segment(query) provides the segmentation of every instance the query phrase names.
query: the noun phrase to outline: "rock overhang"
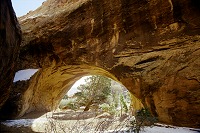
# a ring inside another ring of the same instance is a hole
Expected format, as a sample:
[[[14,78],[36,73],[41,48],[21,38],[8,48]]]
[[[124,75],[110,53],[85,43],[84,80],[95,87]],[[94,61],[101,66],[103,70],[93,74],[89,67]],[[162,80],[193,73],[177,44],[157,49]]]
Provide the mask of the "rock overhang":
[[[200,40],[198,27],[200,26],[199,15],[199,11],[193,1],[182,1],[178,0],[160,1],[130,1],[126,0],[108,1],[93,0],[77,1],[71,1],[69,8],[51,14],[53,10],[65,9],[67,3],[61,3],[58,7],[55,3],[51,5],[52,0],[49,1],[37,10],[32,12],[25,16],[20,18],[20,22],[22,27],[24,41],[21,46],[18,69],[34,67],[41,67],[44,71],[49,68],[54,67],[58,70],[63,66],[74,65],[85,65],[99,67],[111,73],[121,81],[136,97],[140,98],[144,105],[149,108],[152,113],[159,118],[160,121],[171,124],[182,126],[198,126],[199,117],[198,119],[199,112],[193,112],[192,110],[199,109],[199,99],[195,94],[199,94],[199,69],[200,64],[199,55]],[[46,16],[37,15],[45,9]],[[172,104],[166,97],[171,97]],[[34,105],[43,108],[40,105],[35,103]],[[37,16],[33,18],[27,16],[33,16],[33,15]],[[54,2],[59,3],[59,0]],[[184,120],[182,116],[185,116]]]

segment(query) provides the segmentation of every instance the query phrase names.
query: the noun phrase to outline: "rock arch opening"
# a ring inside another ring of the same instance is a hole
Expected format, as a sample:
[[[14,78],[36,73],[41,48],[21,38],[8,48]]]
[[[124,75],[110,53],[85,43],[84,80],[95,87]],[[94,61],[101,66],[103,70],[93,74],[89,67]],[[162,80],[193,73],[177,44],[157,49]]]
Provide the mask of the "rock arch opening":
[[[141,107],[136,109],[131,103],[131,98],[134,97],[127,89],[127,88],[118,82],[107,77],[106,77],[99,75],[91,75],[83,77],[82,78],[78,80],[64,96],[60,102],[58,108],[62,110],[71,110],[75,111],[77,110],[88,111],[90,110],[98,112],[101,111],[109,112],[114,115],[115,113],[120,112],[121,112],[121,116],[124,111],[126,112],[124,113],[129,113],[133,114],[135,110],[139,110],[142,106],[141,104]],[[134,98],[133,100],[132,104],[134,102]]]
[[[31,78],[30,80],[26,81],[29,85],[23,86],[26,88],[20,88],[24,90],[23,95],[16,101],[21,101],[18,103],[18,107],[17,111],[19,112],[15,112],[13,113],[17,116],[14,117],[21,117],[26,114],[28,113],[35,112],[40,112],[44,111],[45,112],[50,111],[56,109],[60,101],[66,93],[66,92],[70,90],[74,83],[82,77],[84,76],[95,75],[101,75],[109,78],[115,81],[119,82],[117,78],[109,72],[101,68],[87,65],[67,65],[63,66],[53,66],[46,68],[39,69]],[[135,99],[136,103],[142,104],[141,103],[136,97]],[[18,81],[21,82],[26,82],[24,81]]]
[[[123,126],[125,128],[128,122],[135,118],[132,114],[130,106],[131,106],[131,96],[129,92],[123,85],[116,81],[104,76],[98,75],[87,75],[89,76],[84,76],[77,81],[70,89],[65,89],[65,95],[57,106],[58,108],[52,111],[47,113],[39,118],[33,121],[32,126],[31,125],[33,131],[42,132],[49,132],[52,128],[57,131],[66,132],[81,132],[81,130],[84,132],[99,132],[97,131],[105,132],[111,130],[121,130]],[[41,127],[39,130],[39,124],[41,119],[45,119],[45,127],[47,128]],[[104,123],[108,123],[105,126]]]

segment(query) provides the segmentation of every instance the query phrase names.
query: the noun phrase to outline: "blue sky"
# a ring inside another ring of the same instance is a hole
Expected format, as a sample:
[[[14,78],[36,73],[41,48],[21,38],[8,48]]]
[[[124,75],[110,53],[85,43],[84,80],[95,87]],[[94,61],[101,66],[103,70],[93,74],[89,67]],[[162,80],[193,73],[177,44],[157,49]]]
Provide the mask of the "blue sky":
[[[44,1],[47,1],[45,0],[12,0],[13,7],[17,16],[18,17],[22,16],[29,12],[30,10],[34,10],[38,8],[40,6],[41,6]]]
[[[39,70],[37,69],[27,69],[25,70],[21,70],[15,73],[14,81],[13,82],[21,81],[30,79],[31,76],[32,78],[32,74],[33,75]]]
[[[85,84],[85,82],[86,84],[85,79],[91,76],[85,76],[81,78],[76,82],[75,83],[67,93],[69,97],[70,96],[71,96],[79,90],[76,88],[82,84]]]

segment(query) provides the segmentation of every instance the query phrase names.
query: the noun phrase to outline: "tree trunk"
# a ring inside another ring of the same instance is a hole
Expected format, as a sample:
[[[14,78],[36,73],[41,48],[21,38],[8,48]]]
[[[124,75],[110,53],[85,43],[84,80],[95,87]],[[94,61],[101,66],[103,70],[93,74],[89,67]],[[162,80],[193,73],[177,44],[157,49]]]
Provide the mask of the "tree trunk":
[[[88,111],[89,110],[91,105],[93,104],[93,100],[92,100],[88,102],[84,110],[84,111]]]

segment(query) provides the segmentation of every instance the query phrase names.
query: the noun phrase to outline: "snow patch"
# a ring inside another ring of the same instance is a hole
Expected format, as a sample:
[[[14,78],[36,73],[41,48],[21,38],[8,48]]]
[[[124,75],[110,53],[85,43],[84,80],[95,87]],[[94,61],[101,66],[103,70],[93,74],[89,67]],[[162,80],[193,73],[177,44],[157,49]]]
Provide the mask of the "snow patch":
[[[33,119],[24,119],[12,120],[8,120],[4,122],[2,122],[0,123],[9,127],[32,127],[32,129],[36,130],[44,128],[45,125],[46,127],[50,119],[42,117],[44,118],[39,117],[41,118]],[[151,127],[144,127],[144,129],[139,133],[199,133],[200,131],[200,129],[191,128],[183,127],[179,127],[167,125],[159,124],[159,125]],[[105,131],[105,133],[133,133],[133,131],[127,131],[127,128],[124,128],[119,131],[113,130]],[[94,132],[93,130],[95,129],[90,129],[91,132],[87,132],[89,133],[93,133]],[[55,121],[53,122],[57,122],[59,121]],[[46,117],[48,117],[47,115]],[[84,126],[83,128],[85,128]]]
[[[11,120],[7,120],[4,122],[2,122],[0,123],[9,127],[28,127],[35,126],[37,124],[43,124],[48,122],[48,119],[46,118],[39,118],[35,119],[23,119]]]
[[[12,82],[22,81],[23,80],[27,80],[31,78],[39,69],[24,69],[26,70],[21,70],[15,73],[14,81]]]
[[[143,131],[140,132],[143,133],[198,133],[196,131],[192,131],[191,129],[184,127],[168,127],[170,128],[164,127],[159,127],[156,126],[152,127],[145,127]]]
[[[196,129],[184,127],[162,127],[154,126],[152,127],[145,127],[142,129],[141,129],[140,133],[199,133],[200,131],[200,129]],[[128,130],[128,128],[123,128],[119,131],[113,130],[106,131],[105,133],[134,133],[134,131],[132,130]]]
[[[2,122],[2,124],[10,127],[23,127],[21,126],[27,127],[31,126],[34,120],[35,119],[21,119],[17,120],[7,120],[4,122]]]

